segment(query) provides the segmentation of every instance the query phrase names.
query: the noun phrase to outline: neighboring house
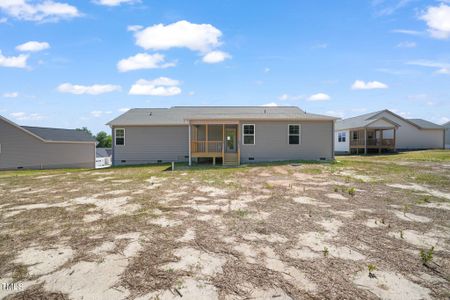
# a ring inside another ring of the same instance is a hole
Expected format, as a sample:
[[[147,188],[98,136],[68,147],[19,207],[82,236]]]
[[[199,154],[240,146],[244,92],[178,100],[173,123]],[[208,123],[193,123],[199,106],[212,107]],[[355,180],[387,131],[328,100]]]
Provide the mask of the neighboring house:
[[[95,168],[95,151],[96,142],[87,132],[68,129],[46,128],[40,127],[20,126],[0,115],[0,169],[39,169],[62,168]]]
[[[179,162],[188,162],[205,160],[226,165],[236,165],[242,163],[289,160],[330,160],[334,158],[333,143],[334,122],[336,118],[327,116],[306,113],[297,107],[255,107],[238,106],[196,107],[185,107],[132,109],[106,124],[112,128],[113,142],[113,165],[142,164],[174,161]]]
[[[112,148],[96,148],[96,168],[101,168],[110,166],[112,163]]]
[[[445,147],[446,149],[450,149],[450,121],[442,125],[444,127],[445,131]]]
[[[335,128],[335,149],[336,153],[361,153],[403,150],[444,148],[444,127],[422,119],[406,119],[388,110],[383,110],[346,119],[336,121]]]

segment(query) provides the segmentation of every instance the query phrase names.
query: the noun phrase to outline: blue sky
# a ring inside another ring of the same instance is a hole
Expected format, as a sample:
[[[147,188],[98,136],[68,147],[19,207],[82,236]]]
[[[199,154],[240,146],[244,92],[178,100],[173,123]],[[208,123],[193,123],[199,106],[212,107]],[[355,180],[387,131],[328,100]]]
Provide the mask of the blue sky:
[[[407,117],[423,118],[439,123],[450,121],[450,1],[389,0],[293,1],[215,1],[148,1],[114,0],[78,1],[55,0],[51,1],[0,0],[0,114],[20,124],[71,128],[86,126],[95,132],[108,129],[104,124],[128,108],[141,107],[167,107],[177,105],[295,105],[307,111],[346,117],[387,108]]]

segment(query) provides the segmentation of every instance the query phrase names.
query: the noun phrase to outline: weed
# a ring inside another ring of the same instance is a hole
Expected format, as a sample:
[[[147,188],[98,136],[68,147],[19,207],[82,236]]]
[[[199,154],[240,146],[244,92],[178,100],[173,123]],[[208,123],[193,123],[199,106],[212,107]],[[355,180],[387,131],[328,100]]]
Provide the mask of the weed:
[[[376,276],[373,272],[377,269],[375,265],[371,264],[368,265],[369,277],[372,278],[376,278]]]
[[[427,251],[426,251],[422,249],[419,254],[423,264],[424,265],[426,266],[428,263],[432,261],[434,252],[434,246],[433,246]]]
[[[349,195],[353,197],[354,195],[355,197],[356,191],[356,190],[353,186],[351,189],[350,187],[347,191]]]
[[[381,222],[384,226],[385,222],[385,219],[383,218],[382,217]]]
[[[239,209],[236,211],[236,215],[240,218],[244,218],[248,216],[249,212],[246,210]]]
[[[27,267],[23,265],[18,265],[14,270],[12,276],[13,281],[16,282],[24,280],[28,275],[28,271]]]
[[[327,257],[329,255],[329,251],[327,247],[324,247],[323,252],[324,257]]]
[[[337,192],[335,193],[339,192],[339,188],[337,187],[335,187],[334,190],[334,192]]]
[[[401,239],[404,239],[404,235],[402,230],[401,229],[400,234]]]
[[[406,215],[409,210],[409,205],[405,204],[403,208],[403,212],[405,217],[406,217]]]

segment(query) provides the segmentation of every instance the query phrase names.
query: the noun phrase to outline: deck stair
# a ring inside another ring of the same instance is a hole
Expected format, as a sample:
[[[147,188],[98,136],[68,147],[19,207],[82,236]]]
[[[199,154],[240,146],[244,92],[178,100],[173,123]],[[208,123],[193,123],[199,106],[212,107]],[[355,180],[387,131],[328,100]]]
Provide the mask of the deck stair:
[[[224,153],[223,161],[223,165],[226,166],[235,166],[239,165],[238,154],[236,153]]]

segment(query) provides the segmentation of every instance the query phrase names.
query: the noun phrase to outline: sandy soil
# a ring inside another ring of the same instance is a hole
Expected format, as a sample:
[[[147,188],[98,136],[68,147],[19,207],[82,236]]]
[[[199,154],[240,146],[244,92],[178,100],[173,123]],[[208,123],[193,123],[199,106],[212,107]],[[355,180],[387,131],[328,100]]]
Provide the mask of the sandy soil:
[[[450,179],[450,170],[439,163],[400,162],[380,170],[380,164],[351,162],[344,164],[285,164],[234,168],[203,168],[170,172],[164,171],[165,167],[154,166],[57,173],[41,171],[22,176],[3,176],[0,185],[0,283],[22,283],[22,290],[0,290],[0,298],[13,299],[249,299],[447,299],[450,295]],[[427,251],[434,246],[433,259],[424,266],[419,254],[421,250]],[[368,265],[376,266],[370,277],[368,271]]]

